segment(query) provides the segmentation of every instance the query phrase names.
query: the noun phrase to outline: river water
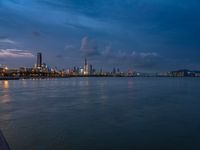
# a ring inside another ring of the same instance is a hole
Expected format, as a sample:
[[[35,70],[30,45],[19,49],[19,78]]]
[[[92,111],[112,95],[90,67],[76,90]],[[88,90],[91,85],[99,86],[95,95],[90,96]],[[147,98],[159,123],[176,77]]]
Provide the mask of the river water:
[[[200,150],[200,78],[68,78],[66,79],[36,80],[0,81],[0,128],[4,134],[12,150],[108,150],[189,150]]]

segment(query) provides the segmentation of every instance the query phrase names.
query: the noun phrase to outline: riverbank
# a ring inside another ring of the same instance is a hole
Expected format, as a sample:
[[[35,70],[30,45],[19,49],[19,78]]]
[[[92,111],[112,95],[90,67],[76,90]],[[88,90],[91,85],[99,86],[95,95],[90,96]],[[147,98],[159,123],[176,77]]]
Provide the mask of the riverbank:
[[[0,77],[0,80],[19,80],[21,78],[17,77]]]

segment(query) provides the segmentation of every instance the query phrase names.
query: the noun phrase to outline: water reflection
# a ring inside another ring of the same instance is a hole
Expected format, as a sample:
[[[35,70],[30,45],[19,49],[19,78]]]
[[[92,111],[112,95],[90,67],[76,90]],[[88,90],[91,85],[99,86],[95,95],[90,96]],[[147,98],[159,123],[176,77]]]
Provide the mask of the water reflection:
[[[9,89],[10,85],[9,87],[9,81],[5,80],[6,81],[2,81],[1,86],[2,84],[2,92],[0,96],[0,102],[5,104],[6,103],[10,103],[11,101],[11,95]]]
[[[22,80],[21,83],[22,83],[22,87],[25,88],[27,87],[27,80]]]
[[[4,83],[1,85],[3,85],[3,89],[9,89],[9,81],[6,80],[2,82]]]
[[[89,79],[87,78],[84,79],[86,80],[82,80],[78,81],[79,85],[85,87],[89,86]]]
[[[133,87],[133,81],[134,80],[130,79],[128,81],[128,88],[130,91]]]
[[[105,105],[108,99],[108,96],[106,92],[106,87],[107,83],[105,79],[103,82],[102,80],[99,84],[100,90],[99,91],[101,102],[101,104]]]
[[[10,99],[12,99],[10,91],[10,85],[9,81],[5,80],[6,81],[2,81],[1,84],[0,99],[0,108],[2,116],[0,117],[0,121],[3,121],[3,125],[2,128],[4,128],[8,126],[8,122],[4,122],[6,121],[10,121],[11,119],[11,115],[10,110],[12,109],[11,102],[12,100]]]

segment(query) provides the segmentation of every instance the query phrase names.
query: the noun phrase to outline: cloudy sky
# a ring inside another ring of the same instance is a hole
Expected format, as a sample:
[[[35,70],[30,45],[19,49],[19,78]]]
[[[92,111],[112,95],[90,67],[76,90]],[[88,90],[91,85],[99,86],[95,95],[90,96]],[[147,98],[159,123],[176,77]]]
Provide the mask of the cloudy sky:
[[[111,69],[114,67],[120,67],[122,71],[130,68],[139,71],[163,71],[186,68],[191,69],[200,69],[200,0],[104,0],[0,0],[0,64],[6,64],[11,67],[28,66],[32,66],[36,61],[36,52],[42,52],[44,56],[44,61],[51,66],[56,66],[60,68],[65,68],[82,65],[85,57],[97,68]]]

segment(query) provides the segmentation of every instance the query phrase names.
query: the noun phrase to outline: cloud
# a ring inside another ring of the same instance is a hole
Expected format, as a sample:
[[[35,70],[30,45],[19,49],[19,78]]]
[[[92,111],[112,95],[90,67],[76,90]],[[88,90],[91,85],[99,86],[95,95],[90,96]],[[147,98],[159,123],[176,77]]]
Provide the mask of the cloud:
[[[154,52],[137,52],[133,51],[129,58],[128,58],[131,63],[133,63],[134,68],[135,67],[142,68],[152,68],[156,66],[162,62],[161,58],[160,60],[161,56],[158,53]]]
[[[103,60],[109,64],[117,66],[130,67],[137,69],[151,69],[157,66],[158,66],[159,63],[161,63],[161,59],[160,61],[161,56],[156,52],[140,52],[125,50],[118,50],[113,48],[111,44],[110,44],[105,47],[105,49],[100,53],[99,58],[100,56],[102,61]]]
[[[132,58],[137,57],[145,58],[152,57],[157,57],[160,55],[156,52],[138,52],[134,51],[130,52],[129,50],[119,50],[113,49],[112,45],[110,44],[105,46],[105,50],[103,50],[100,54],[103,56],[113,56],[119,58],[130,57],[130,58],[134,57]]]
[[[101,54],[105,56],[112,56],[112,53],[113,49],[111,44],[108,45],[107,46],[106,44],[105,49]]]
[[[65,50],[73,49],[75,47],[71,44],[67,44],[66,46],[65,44]]]
[[[32,35],[35,37],[39,37],[41,35],[40,32],[34,31],[33,30]]]
[[[25,1],[21,2],[21,1],[6,0],[2,0],[2,5],[6,8],[12,12],[14,11],[15,15],[21,18],[25,19],[32,18],[31,21],[44,24],[62,27],[77,28],[85,28],[95,30],[99,30],[101,31],[109,27],[110,30],[114,28],[108,23],[106,23],[95,17],[91,16],[89,16],[83,13],[78,11],[78,9],[73,10],[70,5],[70,1],[72,0],[65,2],[66,1],[56,2],[51,0],[43,1],[37,0],[39,1]],[[19,23],[22,21],[18,20],[14,21]],[[65,8],[70,8],[68,9]]]
[[[65,57],[61,54],[57,54],[59,55],[56,55],[56,58],[61,59]]]
[[[32,53],[26,50],[11,49],[0,49],[0,58],[33,58],[34,56]]]
[[[158,53],[154,52],[142,52],[138,53],[134,51],[133,51],[131,55],[132,56],[139,56],[143,58],[152,57],[158,57]]]
[[[16,42],[6,37],[0,37],[0,43],[12,44],[16,44]]]
[[[159,64],[160,59],[160,55],[156,52],[135,51],[131,51],[127,49],[119,50],[118,48],[114,48],[112,44],[112,43],[107,44],[109,45],[101,46],[100,51],[97,46],[97,45],[92,42],[94,41],[88,38],[89,37],[85,37],[82,39],[81,46],[81,50],[84,54],[85,56],[90,58],[90,60],[96,61],[100,60],[104,63],[108,64],[111,66],[117,66],[130,67],[139,69],[140,68],[153,68]]]
[[[84,56],[92,57],[91,56],[99,55],[98,47],[95,41],[96,40],[92,40],[87,37],[83,37],[81,42],[81,46],[80,49],[82,53],[83,51]]]
[[[0,10],[0,33],[10,37],[0,37],[0,49],[12,48],[16,38],[23,49],[41,49],[47,54],[55,56],[59,53],[58,58],[65,58],[70,66],[75,63],[82,63],[83,55],[89,57],[97,64],[102,64],[104,60],[109,68],[114,65],[109,60],[119,64],[123,63],[127,65],[133,64],[135,66],[151,66],[159,64],[163,65],[156,60],[161,56],[174,59],[181,59],[184,63],[184,58],[188,58],[199,66],[200,46],[199,42],[200,38],[200,23],[198,19],[200,16],[200,11],[199,7],[200,1],[196,0],[188,1],[182,0],[181,3],[176,0],[113,0],[106,1],[100,0],[61,0],[57,1],[53,0],[0,0],[1,9]],[[82,39],[81,47],[79,39],[85,35],[90,35],[98,39],[98,46],[93,39],[86,37]],[[50,63],[56,62],[58,65],[65,66],[66,63],[58,62],[57,58],[54,62],[53,58]],[[110,45],[105,46],[105,41],[109,41],[113,43],[113,47]],[[67,43],[74,42],[73,49],[69,44],[64,48]],[[178,64],[174,63],[175,67],[179,68]],[[169,68],[174,65],[168,64]],[[14,39],[10,39],[11,35]],[[78,60],[74,61],[75,57]],[[167,65],[161,68],[168,67]]]

